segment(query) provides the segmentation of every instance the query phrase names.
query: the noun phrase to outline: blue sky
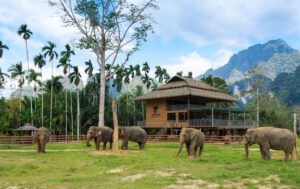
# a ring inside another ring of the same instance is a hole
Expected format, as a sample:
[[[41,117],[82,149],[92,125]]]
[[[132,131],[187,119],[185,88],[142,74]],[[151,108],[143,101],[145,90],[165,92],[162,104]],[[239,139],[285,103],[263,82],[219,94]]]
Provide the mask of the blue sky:
[[[223,65],[227,62],[231,55],[252,45],[258,43],[264,43],[269,40],[281,38],[294,48],[300,49],[300,1],[294,0],[208,0],[158,0],[159,10],[153,11],[153,15],[156,19],[155,32],[142,47],[140,51],[135,54],[128,64],[141,64],[146,61],[150,64],[151,68],[159,65],[167,69],[171,75],[179,71],[187,72],[192,71],[195,77],[210,68],[216,68]],[[56,43],[58,48],[58,52],[63,49],[65,44],[78,36],[78,31],[74,28],[64,27],[57,12],[54,8],[48,6],[47,0],[0,0],[0,40],[9,46],[10,50],[4,52],[4,56],[0,61],[0,66],[4,72],[13,64],[21,61],[26,62],[25,46],[24,42],[16,32],[18,28],[21,24],[27,24],[34,34],[29,42],[29,48],[30,60],[32,60],[34,55],[38,54],[41,48],[48,40]],[[84,69],[84,61],[94,58],[93,54],[88,51],[84,51],[76,50],[76,56],[72,59],[72,63],[80,67],[81,73]],[[43,73],[46,78],[50,78],[50,65],[47,65]],[[7,86],[14,88],[15,86],[12,82],[8,82]],[[57,75],[62,71],[56,71]],[[82,73],[85,79],[86,75]]]

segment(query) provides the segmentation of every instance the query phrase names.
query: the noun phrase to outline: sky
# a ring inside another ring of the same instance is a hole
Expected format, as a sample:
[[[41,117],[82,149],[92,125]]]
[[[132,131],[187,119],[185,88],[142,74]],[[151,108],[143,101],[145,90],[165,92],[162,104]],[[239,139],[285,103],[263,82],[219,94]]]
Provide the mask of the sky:
[[[192,70],[194,77],[202,74],[208,69],[217,68],[227,63],[230,57],[235,53],[257,43],[264,43],[273,39],[284,39],[292,48],[300,49],[300,1],[295,0],[193,0],[157,0],[159,9],[151,11],[156,22],[154,26],[155,33],[150,35],[146,43],[133,55],[128,64],[141,64],[147,61],[153,71],[157,65],[167,69],[171,76],[180,71],[186,73]],[[64,45],[81,36],[76,28],[66,27],[62,22],[56,9],[49,6],[47,0],[0,0],[0,40],[9,46],[9,51],[5,51],[3,57],[0,61],[0,68],[5,72],[11,65],[21,61],[26,65],[25,42],[16,32],[21,24],[27,24],[33,33],[32,38],[28,41],[30,62],[30,67],[33,68],[32,58],[39,53],[48,40],[56,43],[58,52],[64,49]],[[94,60],[94,55],[87,50],[75,49],[77,55],[72,58],[72,64],[79,66],[84,81],[87,77],[83,71],[85,67],[84,62],[89,59]],[[43,72],[44,78],[50,78],[51,67],[48,63]],[[16,84],[10,81],[5,86],[12,89],[16,88]],[[55,70],[55,74],[62,74],[62,70]]]

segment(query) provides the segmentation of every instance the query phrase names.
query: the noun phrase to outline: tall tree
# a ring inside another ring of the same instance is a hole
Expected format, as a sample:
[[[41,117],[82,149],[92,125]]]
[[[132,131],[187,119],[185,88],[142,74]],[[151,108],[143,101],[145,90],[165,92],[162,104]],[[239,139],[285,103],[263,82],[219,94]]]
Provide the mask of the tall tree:
[[[42,127],[44,127],[44,95],[43,78],[43,68],[46,64],[46,62],[42,54],[40,54],[34,57],[34,62],[35,66],[36,66],[40,69],[41,77],[41,87],[42,93],[41,91],[42,100],[42,104],[41,119]]]
[[[226,82],[223,78],[217,77],[211,76],[213,75],[207,75],[209,76],[202,77],[201,80],[202,81],[220,90],[221,92],[229,94],[230,90],[229,92],[229,87],[226,83]]]
[[[18,85],[18,86],[20,89],[20,99],[19,103],[20,102],[19,106],[21,112],[22,108],[22,88],[25,82],[25,70],[24,72],[23,68],[21,61],[20,63],[14,64],[10,67],[8,71],[11,72],[11,78],[13,79],[17,79]]]
[[[28,46],[28,42],[27,42],[30,38],[32,34],[33,34],[31,30],[29,30],[26,24],[22,24],[19,28],[17,32],[18,34],[19,35],[24,39],[26,47],[26,51],[27,61],[28,66],[27,71],[29,71],[29,59]]]
[[[87,76],[90,77],[94,74],[93,73],[94,68],[92,63],[91,60],[89,60],[85,62],[86,67],[87,66],[85,70],[85,73],[89,75]]]
[[[56,59],[57,59],[58,55],[56,51],[54,50],[56,47],[57,46],[53,43],[49,41],[48,42],[48,47],[47,45],[42,48],[42,50],[44,53],[44,58],[49,57],[49,64],[50,62],[52,67],[51,70],[51,78],[53,78],[53,60]],[[51,93],[50,116],[50,129],[52,129],[52,122],[53,100],[53,79],[50,81],[52,81],[51,88]]]
[[[118,60],[122,65],[126,64],[134,52],[138,50],[142,43],[146,41],[149,32],[153,31],[152,26],[153,20],[151,14],[151,9],[157,8],[155,0],[148,0],[138,5],[125,0],[50,0],[50,5],[59,8],[62,12],[62,20],[69,25],[75,26],[82,35],[79,46],[82,48],[91,49],[94,54],[96,55],[101,78],[100,83],[99,112],[99,117],[98,126],[104,126],[105,90],[105,83],[112,75],[112,69]],[[109,70],[105,71],[106,63],[111,65]]]
[[[35,86],[36,86],[38,79],[38,78],[41,74],[36,72],[32,69],[31,68],[28,72],[28,75],[27,73],[26,78],[29,84],[31,84],[33,81]],[[33,108],[32,95],[34,94],[30,94],[30,110],[31,124],[33,127]],[[33,89],[35,92],[34,88]]]
[[[57,68],[61,67],[63,68],[63,72],[66,77],[67,74],[69,70],[70,73],[70,66],[71,68],[70,59],[71,55],[75,55],[74,49],[73,51],[71,47],[69,44],[66,44],[65,46],[65,50],[61,52],[61,57],[57,66]],[[68,114],[67,91],[67,87],[65,90],[65,128],[69,127],[68,126]],[[70,99],[72,102],[72,95],[70,90]],[[73,119],[72,121],[72,135],[73,133]]]
[[[77,66],[75,66],[73,67],[73,71],[74,72],[70,73],[69,77],[71,81],[71,83],[74,83],[77,87],[76,94],[77,92],[77,139],[79,142],[79,136],[80,132],[79,134],[80,124],[80,111],[79,94],[79,87],[81,75]]]
[[[8,46],[2,43],[4,42],[0,41],[0,57],[1,59],[3,55],[3,51],[4,49],[9,50]]]
[[[261,67],[258,66],[245,73],[245,77],[249,84],[250,88],[251,89],[247,92],[249,93],[253,96],[255,96],[256,106],[256,119],[257,125],[259,128],[260,122],[260,96],[259,98],[262,89],[266,82],[266,78]]]

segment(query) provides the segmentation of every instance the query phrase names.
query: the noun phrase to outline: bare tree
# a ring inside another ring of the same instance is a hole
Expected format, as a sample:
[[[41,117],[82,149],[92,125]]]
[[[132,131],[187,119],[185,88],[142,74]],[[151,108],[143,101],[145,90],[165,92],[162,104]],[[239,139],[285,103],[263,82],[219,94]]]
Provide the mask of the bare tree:
[[[69,26],[76,27],[80,33],[81,37],[78,44],[80,48],[89,49],[96,55],[100,73],[100,86],[99,109],[99,119],[98,126],[104,126],[104,114],[105,92],[105,82],[112,77],[113,73],[117,71],[113,69],[116,62],[122,65],[126,64],[133,53],[137,51],[142,44],[142,43],[146,41],[149,32],[153,32],[152,24],[154,23],[150,10],[157,8],[156,0],[147,0],[139,4],[134,4],[130,1],[124,0],[49,0],[49,4],[61,10],[63,22]],[[105,70],[106,65],[110,65],[109,69]]]

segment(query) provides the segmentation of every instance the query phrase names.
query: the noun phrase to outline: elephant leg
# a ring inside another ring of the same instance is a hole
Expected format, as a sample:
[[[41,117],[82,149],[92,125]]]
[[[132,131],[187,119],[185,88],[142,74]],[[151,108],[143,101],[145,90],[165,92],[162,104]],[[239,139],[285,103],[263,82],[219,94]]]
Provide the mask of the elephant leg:
[[[195,157],[195,149],[196,145],[193,141],[190,146],[190,156]]]
[[[95,143],[96,149],[98,152],[100,148],[100,141],[97,140]]]
[[[110,150],[112,150],[112,141],[108,142],[110,143]]]
[[[125,148],[127,151],[128,149],[128,141],[126,141]]]
[[[202,158],[203,146],[200,146],[199,154],[200,158],[201,156]]]
[[[107,142],[103,142],[103,148],[101,149],[106,150],[106,146]]]
[[[126,142],[123,138],[121,149],[124,150],[125,150],[125,146]]]
[[[266,157],[266,160],[271,160],[270,147],[269,146],[265,146],[264,149]]]
[[[41,145],[39,139],[37,142],[38,151],[37,149],[38,154],[39,153],[41,152]]]
[[[289,158],[289,155],[290,153],[286,151],[283,152],[285,152],[284,161],[287,162]]]
[[[190,156],[190,142],[186,142],[186,148],[188,156]]]
[[[43,146],[42,147],[42,153],[46,153],[45,150],[46,143],[44,142]]]
[[[141,149],[144,149],[145,145],[145,142],[141,142]]]

